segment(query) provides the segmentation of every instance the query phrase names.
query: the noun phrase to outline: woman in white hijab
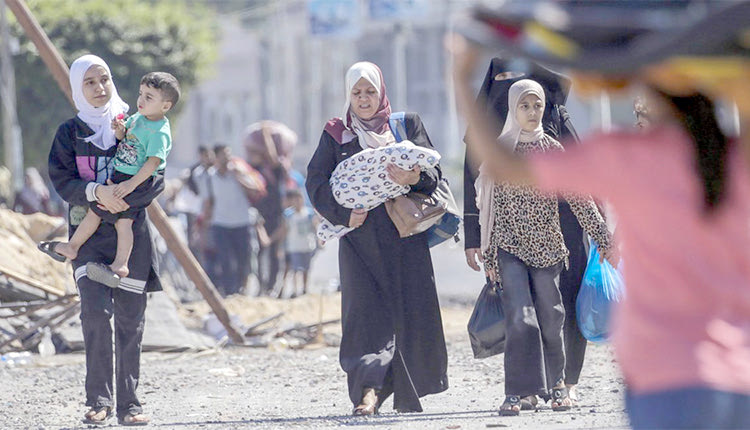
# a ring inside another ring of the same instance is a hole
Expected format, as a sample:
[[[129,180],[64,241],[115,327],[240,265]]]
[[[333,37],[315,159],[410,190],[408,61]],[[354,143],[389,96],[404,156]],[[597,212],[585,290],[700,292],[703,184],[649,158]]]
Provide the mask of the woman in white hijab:
[[[336,202],[329,182],[331,174],[338,164],[368,148],[387,146],[397,142],[389,125],[391,109],[381,71],[374,63],[362,62],[353,65],[346,74],[347,98],[342,118],[334,118],[326,124],[317,149],[309,163],[306,187],[314,208],[333,225],[345,225],[355,228],[339,240],[339,265],[342,295],[342,339],[340,349],[340,364],[347,375],[349,394],[355,416],[375,414],[384,400],[394,393],[394,408],[399,411],[423,411],[419,397],[447,390],[447,356],[430,253],[425,232],[402,239],[382,204],[368,211],[344,208]],[[440,168],[407,171],[390,164],[387,169],[390,180],[411,187],[412,191],[430,194],[435,190],[441,177]],[[429,148],[433,147],[418,115],[407,112],[404,116],[405,137],[416,145]]]
[[[545,399],[552,398],[552,409],[558,411],[570,409],[572,404],[564,383],[565,356],[563,346],[563,332],[564,312],[559,286],[559,275],[567,263],[569,252],[565,245],[560,225],[557,199],[553,196],[544,195],[530,187],[495,182],[486,175],[484,166],[480,166],[480,174],[475,185],[477,190],[477,205],[480,212],[481,244],[486,272],[489,278],[501,282],[503,290],[503,308],[506,318],[506,342],[504,362],[506,398],[499,411],[500,415],[518,415],[521,409],[533,408],[536,394]],[[509,89],[508,114],[497,143],[518,154],[564,150],[558,142],[543,132],[542,121],[546,97],[541,86],[533,80],[525,79],[516,82]],[[610,247],[611,237],[601,215],[592,200],[568,195],[571,208],[586,232],[598,243],[605,255]]]
[[[151,291],[161,290],[161,286],[153,265],[151,240],[144,214],[133,221],[134,245],[129,266],[130,274],[121,280],[119,288],[114,289],[90,280],[85,272],[87,263],[109,264],[113,261],[116,248],[116,234],[112,224],[102,223],[91,238],[84,243],[73,262],[74,275],[81,302],[81,318],[86,356],[86,404],[90,409],[84,415],[84,423],[102,424],[116,413],[119,422],[126,425],[145,424],[150,420],[143,412],[136,394],[140,369],[140,348],[144,327],[146,295],[132,292],[136,289]],[[117,143],[111,128],[112,119],[127,112],[129,106],[121,100],[113,83],[109,67],[100,57],[85,54],[71,64],[70,81],[74,101],[78,111],[77,115],[59,126],[49,154],[49,176],[57,192],[69,205],[69,236],[75,231],[91,205],[99,205],[114,213],[127,209],[129,205],[124,200],[113,197],[111,186],[106,185],[113,171],[112,163],[117,149]],[[129,201],[131,205],[139,205],[156,197],[163,189],[163,175],[154,178],[152,190]],[[64,261],[65,257],[55,252],[56,241],[40,243],[40,249],[54,258]],[[117,366],[113,365],[112,331],[109,320],[113,317],[116,330],[114,336]],[[113,375],[116,371],[117,401],[113,399]]]

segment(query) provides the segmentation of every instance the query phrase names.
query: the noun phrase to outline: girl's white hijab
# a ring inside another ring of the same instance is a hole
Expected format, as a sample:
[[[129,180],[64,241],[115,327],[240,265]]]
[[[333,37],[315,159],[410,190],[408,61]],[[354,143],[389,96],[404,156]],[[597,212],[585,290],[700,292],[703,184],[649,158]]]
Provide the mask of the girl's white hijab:
[[[509,96],[508,110],[502,131],[497,140],[499,144],[515,151],[518,142],[534,142],[540,140],[544,135],[541,118],[533,131],[523,131],[516,117],[516,111],[521,100],[529,94],[534,94],[545,104],[545,97],[544,91],[540,84],[532,80],[524,79],[516,82],[509,88]],[[490,246],[490,236],[495,220],[495,213],[492,203],[493,190],[495,183],[486,173],[484,162],[479,169],[479,174],[475,184],[477,206],[479,210],[479,220],[481,236],[481,251],[486,252]]]
[[[100,149],[107,150],[116,144],[116,139],[111,126],[112,120],[119,114],[128,112],[129,107],[119,96],[108,66],[104,60],[97,56],[89,54],[80,57],[71,64],[70,71],[70,81],[73,99],[78,112],[77,116],[93,130],[94,134],[84,139]],[[91,67],[96,65],[101,66],[106,70],[112,81],[112,96],[106,105],[96,108],[86,100],[82,90],[84,75]]]
[[[388,118],[390,114],[390,104],[384,92],[385,88],[379,68],[375,64],[368,62],[358,62],[351,66],[346,74],[345,80],[346,86],[346,100],[342,117],[347,127],[351,128],[358,137],[360,145],[363,149],[380,147],[395,143],[395,138],[387,125]],[[378,92],[379,105],[376,114],[369,120],[365,121],[358,117],[354,112],[350,111],[353,86],[362,78],[368,81]]]

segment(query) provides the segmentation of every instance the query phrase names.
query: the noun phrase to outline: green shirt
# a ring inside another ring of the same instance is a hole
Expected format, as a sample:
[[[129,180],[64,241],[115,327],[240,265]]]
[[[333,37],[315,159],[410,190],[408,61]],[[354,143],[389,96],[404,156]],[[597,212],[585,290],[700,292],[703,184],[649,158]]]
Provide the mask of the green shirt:
[[[165,116],[162,120],[152,121],[136,112],[126,120],[125,125],[127,130],[125,138],[119,143],[114,162],[115,170],[130,175],[135,175],[145,163],[149,157],[157,157],[162,160],[157,170],[165,169],[166,159],[171,149],[171,134],[169,121]]]

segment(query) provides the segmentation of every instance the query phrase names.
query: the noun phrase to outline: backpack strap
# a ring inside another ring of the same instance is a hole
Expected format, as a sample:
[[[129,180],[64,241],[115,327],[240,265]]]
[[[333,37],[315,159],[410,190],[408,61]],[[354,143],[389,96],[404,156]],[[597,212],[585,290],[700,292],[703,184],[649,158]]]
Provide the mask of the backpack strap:
[[[405,112],[392,112],[389,118],[389,126],[396,140],[396,142],[400,142],[408,138],[405,122]]]

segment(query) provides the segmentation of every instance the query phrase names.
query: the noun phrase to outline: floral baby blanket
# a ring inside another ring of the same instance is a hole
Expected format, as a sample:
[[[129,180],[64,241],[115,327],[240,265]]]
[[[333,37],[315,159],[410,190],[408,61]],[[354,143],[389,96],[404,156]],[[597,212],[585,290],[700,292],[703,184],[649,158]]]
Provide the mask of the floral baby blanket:
[[[437,151],[415,145],[407,139],[402,142],[378,148],[368,148],[339,163],[332,173],[329,181],[335,200],[344,207],[352,209],[362,208],[368,210],[376,207],[389,199],[408,193],[410,187],[398,184],[390,180],[386,168],[388,164],[393,164],[405,170],[411,170],[417,165],[424,169],[435,167],[439,162],[441,156]],[[334,225],[324,218],[318,227],[317,234],[318,238],[325,241],[341,237],[354,229],[347,226]]]

